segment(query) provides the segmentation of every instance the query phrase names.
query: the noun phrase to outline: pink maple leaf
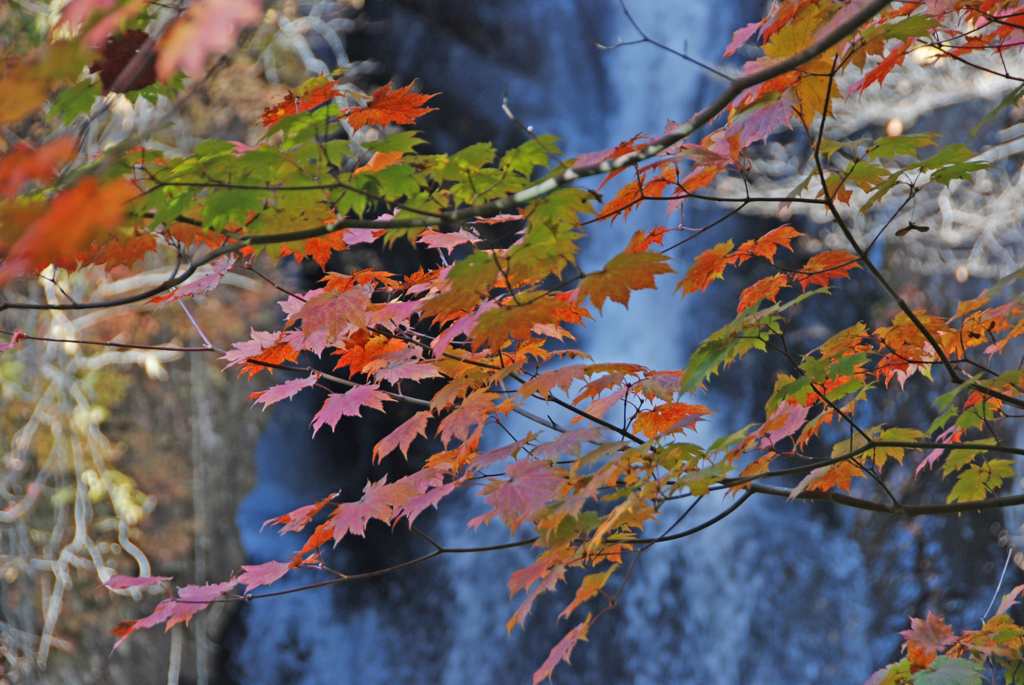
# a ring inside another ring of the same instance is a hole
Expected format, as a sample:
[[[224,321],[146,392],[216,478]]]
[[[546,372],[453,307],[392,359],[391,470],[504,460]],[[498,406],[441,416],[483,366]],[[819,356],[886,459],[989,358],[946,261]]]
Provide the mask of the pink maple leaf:
[[[493,224],[502,223],[512,221],[522,220],[526,218],[520,213],[514,214],[500,214],[490,217],[478,217],[474,219],[474,223]]]
[[[371,244],[387,233],[387,229],[361,229],[353,228],[344,230],[342,237],[343,242],[350,247],[360,244]],[[385,217],[381,217],[376,220],[381,221]],[[388,216],[387,221],[393,217]]]
[[[764,427],[768,431],[760,444],[760,449],[770,449],[781,440],[790,436],[805,423],[809,408],[792,402],[785,402],[779,406],[769,419],[765,422]]]
[[[340,336],[353,327],[362,327],[365,322],[365,313],[369,305],[373,286],[360,286],[343,292],[331,291],[323,292],[307,300],[298,312],[288,317],[286,324],[290,325],[298,319],[302,319],[302,330],[308,335],[317,330],[325,330],[329,340]]]
[[[474,243],[479,242],[481,238],[467,231],[463,230],[453,233],[442,233],[431,230],[426,230],[420,234],[417,242],[425,245],[430,248],[447,250],[450,255],[454,248],[467,243]]]
[[[412,442],[417,436],[426,434],[427,422],[431,414],[431,410],[424,410],[415,414],[387,436],[378,442],[374,449],[374,457],[377,462],[397,449],[401,449],[402,455],[407,457],[409,448]]]
[[[229,368],[244,363],[250,358],[256,356],[265,349],[277,344],[281,333],[259,331],[251,329],[251,340],[233,343],[233,349],[220,358],[228,362],[225,368]]]
[[[585,621],[572,629],[551,651],[548,657],[537,671],[533,674],[533,685],[539,685],[545,678],[550,679],[554,668],[562,661],[569,663],[571,652],[579,640],[586,640],[586,636],[590,623],[591,617],[589,613]]]
[[[245,592],[249,593],[253,588],[273,583],[283,577],[291,567],[290,564],[276,561],[272,561],[258,565],[242,566],[243,573],[234,582],[246,585]]]
[[[308,378],[294,379],[272,387],[270,389],[250,395],[250,399],[255,398],[257,404],[264,404],[264,409],[270,405],[285,399],[289,399],[302,390],[316,384],[317,378],[316,374],[311,374]]]
[[[402,517],[406,518],[410,527],[421,513],[431,506],[436,508],[441,499],[451,493],[462,481],[451,482],[431,489],[395,507],[393,514],[395,519]]]
[[[600,442],[604,437],[602,429],[596,426],[591,426],[584,428],[565,432],[560,437],[553,441],[541,444],[533,450],[533,457],[540,459],[551,459],[563,454],[579,457],[582,442]]]
[[[115,590],[123,590],[135,587],[144,587],[163,584],[163,582],[172,581],[171,577],[148,576],[146,577],[134,577],[119,575],[114,575],[102,585],[108,588]]]
[[[379,385],[358,385],[343,393],[331,393],[319,412],[315,415],[312,424],[315,435],[319,428],[326,424],[330,426],[333,430],[342,416],[359,416],[361,408],[365,406],[383,411],[383,401],[389,401],[393,399],[387,394],[378,390]]]
[[[486,495],[486,500],[513,532],[524,521],[530,519],[542,509],[547,503],[556,498],[566,479],[560,469],[551,468],[546,462],[534,460],[525,460],[513,463],[505,470],[509,480],[494,480],[481,491],[480,495]]]
[[[905,646],[933,654],[944,651],[947,646],[956,643],[958,639],[952,628],[945,624],[942,618],[929,612],[926,619],[911,618],[911,629],[900,633],[906,639]]]
[[[777,130],[779,126],[785,126],[791,128],[795,100],[793,95],[787,91],[774,99],[770,96],[765,96],[765,102],[758,102],[739,114],[736,119],[726,127],[723,137],[727,139],[739,133],[739,142],[742,147],[747,147],[758,141],[765,140]]]
[[[339,506],[332,515],[328,523],[335,545],[348,533],[364,536],[366,524],[372,519],[376,518],[386,523],[390,521],[392,512],[392,504],[390,488],[386,483],[386,477],[376,482],[368,482],[364,489],[364,495],[359,501],[345,503]]]
[[[214,289],[232,267],[236,259],[234,254],[221,256],[211,264],[213,271],[210,273],[176,288],[168,294],[152,298],[148,303],[162,305],[175,302],[187,296],[194,296],[204,294]]]
[[[438,435],[442,443],[448,446],[453,438],[465,442],[468,438],[472,428],[483,424],[494,409],[494,400],[501,399],[499,395],[480,390],[472,393],[465,398],[459,407],[453,411],[440,422]]]
[[[764,20],[748,24],[746,27],[736,30],[733,35],[733,39],[726,48],[723,57],[728,57],[732,55],[749,40],[752,35],[764,24]]]

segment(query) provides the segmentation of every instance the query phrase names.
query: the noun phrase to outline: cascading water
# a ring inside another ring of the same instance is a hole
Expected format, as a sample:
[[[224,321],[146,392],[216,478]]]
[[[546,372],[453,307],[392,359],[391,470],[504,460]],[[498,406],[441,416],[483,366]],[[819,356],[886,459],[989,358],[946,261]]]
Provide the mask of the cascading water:
[[[705,533],[651,548],[637,566],[618,610],[591,629],[589,639],[554,676],[557,683],[859,683],[893,655],[904,617],[935,597],[927,583],[971,576],[968,570],[946,568],[913,580],[929,542],[943,531],[878,530],[848,514],[819,515],[821,505],[754,500]],[[660,133],[666,118],[686,118],[717,85],[691,64],[650,45],[627,46],[602,54],[591,44],[637,37],[617,3],[564,0],[497,1],[488,3],[393,0],[386,25],[387,40],[377,36],[374,55],[405,82],[418,76],[427,92],[443,91],[442,122],[428,132],[441,148],[452,149],[482,139],[510,142],[514,129],[499,108],[505,83],[516,115],[536,131],[564,136],[570,154],[608,147],[641,131]],[[227,638],[218,682],[239,684],[524,683],[570,626],[554,616],[566,602],[542,597],[528,621],[529,630],[506,633],[503,623],[519,603],[509,601],[504,584],[511,572],[532,562],[530,550],[518,549],[485,554],[452,555],[379,579],[344,584],[245,605]],[[237,517],[252,562],[288,558],[295,550],[294,538],[258,532],[262,522],[339,489],[351,499],[365,483],[372,437],[365,425],[340,423],[335,438],[308,439],[315,398],[300,398],[277,411],[257,451],[258,483]],[[654,368],[677,369],[709,329],[721,325],[713,308],[696,311],[666,290],[634,293],[629,310],[607,303],[602,319],[588,327],[583,345],[598,361],[634,361]],[[648,0],[630,3],[634,19],[655,38],[711,61],[719,54],[731,30],[759,9],[739,0],[712,3]],[[339,545],[333,566],[349,574],[390,566],[431,550],[421,539],[383,536],[385,541]],[[443,514],[419,519],[445,546],[475,546],[509,541],[507,530],[496,524],[472,534],[461,527],[479,503],[470,496],[443,502]],[[602,264],[630,231],[667,222],[656,207],[637,212],[627,224],[599,225],[581,257],[584,268]],[[955,610],[980,615],[991,589],[966,587]],[[711,517],[723,506],[712,496],[698,505],[686,525]],[[908,580],[887,590],[882,580],[891,557]],[[307,573],[301,583],[323,579]],[[724,419],[745,424],[741,415]]]

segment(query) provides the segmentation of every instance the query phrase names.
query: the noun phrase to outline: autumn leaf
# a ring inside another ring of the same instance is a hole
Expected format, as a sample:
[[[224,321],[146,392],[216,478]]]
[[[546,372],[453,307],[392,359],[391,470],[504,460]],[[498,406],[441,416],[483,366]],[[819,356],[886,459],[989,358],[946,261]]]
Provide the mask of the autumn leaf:
[[[863,469],[852,460],[845,460],[832,465],[815,469],[808,474],[796,487],[791,490],[790,499],[794,498],[800,493],[806,490],[825,492],[834,487],[849,492],[852,477],[861,477],[865,475]]]
[[[457,232],[451,233],[442,233],[430,230],[426,230],[419,235],[417,242],[425,245],[430,248],[446,250],[450,255],[455,247],[469,243],[475,243],[481,240],[478,236],[463,229]]]
[[[613,564],[609,569],[604,572],[591,574],[583,578],[574,598],[572,602],[559,614],[559,618],[568,618],[575,609],[585,602],[596,596],[600,592],[611,576],[619,567],[619,564]]]
[[[461,484],[462,480],[451,482],[431,489],[398,505],[394,509],[394,519],[404,518],[411,527],[419,515],[429,507],[437,508],[440,500],[452,492]]]
[[[745,27],[734,32],[732,40],[726,48],[723,57],[728,57],[732,55],[749,40],[760,27],[764,25],[764,20],[751,23]]]
[[[772,263],[777,250],[780,246],[792,251],[791,241],[803,235],[787,224],[770,231],[756,240],[743,243],[737,250],[738,263],[742,263],[751,257],[760,257]]]
[[[283,400],[291,398],[303,389],[314,386],[317,381],[317,374],[312,374],[306,378],[295,379],[276,385],[265,391],[253,393],[249,396],[249,399],[255,399],[257,404],[264,404],[264,409],[270,405]]]
[[[165,82],[179,69],[193,78],[199,78],[204,73],[208,58],[213,55],[222,55],[235,48],[240,30],[258,23],[264,16],[263,4],[258,0],[200,0],[189,5],[185,12],[175,20],[159,44],[156,70],[158,78]]]
[[[704,292],[713,280],[722,278],[725,267],[735,263],[738,258],[736,254],[731,254],[733,249],[733,242],[731,239],[725,243],[720,244],[698,256],[676,288],[676,292],[682,287],[684,296],[699,291]]]
[[[266,108],[261,118],[261,122],[264,127],[270,127],[280,121],[283,116],[295,114],[312,110],[342,94],[336,89],[337,82],[318,77],[313,79],[296,93],[288,92],[282,102],[272,107]],[[397,153],[400,158],[401,153]]]
[[[235,579],[238,584],[242,584],[246,586],[245,590],[248,594],[253,588],[270,584],[278,580],[288,573],[291,567],[289,563],[272,561],[257,565],[241,566],[243,573]]]
[[[173,580],[171,577],[151,576],[143,577],[134,577],[119,575],[114,575],[103,584],[104,586],[114,590],[124,590],[136,587],[147,587],[161,584]]]
[[[352,175],[357,175],[363,173],[380,171],[400,161],[403,155],[402,151],[392,151],[390,152],[374,152],[367,163],[355,170]]]
[[[904,646],[908,648],[913,662],[921,666],[927,667],[935,658],[937,654],[943,652],[949,646],[956,643],[958,639],[952,628],[945,624],[943,619],[929,612],[926,619],[911,618],[911,628],[900,633],[905,639]]]
[[[52,140],[43,145],[34,148],[26,143],[19,143],[6,155],[0,159],[0,196],[11,198],[15,197],[24,184],[32,181],[46,183],[53,179],[62,167],[74,159],[78,150],[78,142],[75,138],[64,136]]]
[[[211,271],[206,274],[177,287],[168,294],[152,298],[148,303],[163,306],[177,301],[185,297],[192,297],[208,293],[218,286],[220,282],[233,266],[236,259],[234,254],[222,255],[210,265]]]
[[[855,268],[860,268],[857,257],[843,250],[835,250],[817,254],[810,258],[801,271],[800,275],[793,274],[793,280],[799,282],[804,291],[810,285],[828,286],[831,279],[849,277],[849,271]]]
[[[651,410],[638,413],[632,429],[650,439],[667,432],[672,432],[686,428],[690,428],[702,417],[713,413],[708,407],[701,405],[672,402],[660,405]]]
[[[287,514],[265,521],[261,527],[261,530],[268,525],[281,525],[284,527],[278,532],[282,535],[289,532],[300,532],[317,513],[333,499],[337,496],[337,493],[330,495],[319,502],[301,507]]]
[[[70,188],[59,193],[50,201],[45,213],[30,223],[23,233],[10,247],[0,268],[0,282],[16,277],[32,275],[50,263],[62,267],[74,267],[76,257],[85,250],[93,240],[119,227],[125,213],[124,205],[139,193],[128,181],[119,179],[101,184],[95,177],[86,177]]]
[[[551,391],[556,387],[560,388],[563,392],[567,392],[573,381],[582,380],[585,376],[585,366],[576,364],[563,366],[549,371],[545,371],[521,386],[518,392],[524,398],[536,394],[543,399],[547,399]]]
[[[327,528],[336,544],[347,534],[364,535],[366,524],[374,518],[387,522],[391,517],[393,501],[385,478],[375,482],[371,481],[365,486],[363,497],[358,501],[341,504],[334,512],[327,523]]]
[[[286,323],[290,324],[297,320],[302,319],[302,330],[308,334],[318,330],[324,330],[330,340],[354,326],[362,326],[365,321],[365,313],[370,301],[371,288],[367,285],[342,292],[331,290],[318,294],[308,299],[296,313],[289,316]]]
[[[373,451],[375,461],[379,461],[396,449],[400,449],[403,455],[407,457],[409,448],[416,435],[426,435],[427,423],[431,413],[428,409],[415,414],[387,436],[378,442]]]
[[[546,679],[550,679],[554,669],[561,661],[570,662],[571,652],[579,640],[585,640],[592,616],[588,615],[584,622],[575,627],[553,648],[544,663],[533,675],[533,685],[538,685]]]
[[[653,244],[662,245],[664,237],[669,231],[664,227],[656,227],[646,231],[642,230],[635,232],[628,245],[625,252],[629,253],[644,252]]]
[[[382,127],[391,124],[413,124],[417,118],[435,110],[431,108],[425,108],[421,106],[435,96],[410,92],[412,84],[393,91],[390,83],[375,90],[370,105],[360,108],[350,108],[346,110],[349,124],[356,130],[369,125]]]
[[[530,519],[539,512],[542,507],[556,497],[566,480],[561,469],[553,468],[543,461],[531,460],[516,461],[505,470],[509,480],[493,480],[479,493],[486,496],[486,501],[493,506],[498,515],[513,532],[523,522]]]
[[[668,257],[659,253],[637,252],[624,252],[612,258],[600,272],[589,274],[579,285],[579,298],[589,297],[600,312],[606,298],[628,306],[631,291],[642,289],[655,289],[655,275],[675,272],[667,263]]]
[[[469,436],[471,429],[483,424],[494,410],[494,401],[500,399],[500,395],[482,390],[474,392],[467,396],[459,406],[442,420],[438,429],[438,436],[443,444],[448,445],[454,439],[465,441]]]
[[[778,273],[773,276],[767,277],[760,280],[742,291],[737,308],[738,313],[766,299],[775,302],[780,290],[788,285],[788,274]]]
[[[362,407],[369,407],[383,412],[383,401],[393,401],[392,397],[386,393],[379,390],[377,384],[371,385],[358,385],[343,393],[331,393],[312,421],[314,435],[325,424],[329,425],[333,430],[342,416],[359,416]]]

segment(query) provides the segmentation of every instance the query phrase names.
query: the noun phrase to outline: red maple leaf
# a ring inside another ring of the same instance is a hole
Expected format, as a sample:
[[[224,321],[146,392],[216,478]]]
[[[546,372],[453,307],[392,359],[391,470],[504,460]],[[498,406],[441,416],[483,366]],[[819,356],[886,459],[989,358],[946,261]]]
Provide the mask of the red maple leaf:
[[[101,184],[95,177],[85,177],[73,187],[58,193],[48,204],[41,216],[35,217],[6,253],[0,273],[0,283],[15,277],[32,275],[50,263],[60,267],[74,268],[78,258],[94,240],[115,229],[121,224],[125,211],[124,205],[138,195],[137,189],[125,180],[119,179]]]
[[[101,57],[93,62],[89,68],[91,73],[99,72],[103,94],[109,93],[121,74],[136,56],[149,37],[147,32],[130,28],[122,33],[109,36],[100,52]],[[118,85],[116,92],[124,93],[146,87],[156,82],[155,62],[157,55],[154,50],[147,50],[148,55],[140,58],[140,62],[137,67],[133,65],[132,69],[134,73],[128,83]]]
[[[425,108],[421,106],[435,96],[409,92],[413,84],[393,91],[390,83],[375,90],[370,104],[361,108],[350,108],[346,110],[349,123],[356,130],[368,125],[385,126],[392,123],[399,124],[413,124],[417,118],[434,110],[434,108]]]
[[[379,171],[399,162],[404,154],[400,151],[393,151],[389,152],[374,152],[367,163],[353,171],[353,175],[357,175],[361,173]]]
[[[281,524],[284,527],[278,532],[283,535],[288,532],[300,532],[315,515],[339,493],[334,493],[316,503],[304,506],[287,514],[265,521],[261,527],[261,533],[263,528],[269,525]]]
[[[257,565],[242,566],[243,573],[235,579],[235,582],[246,586],[245,590],[248,594],[253,588],[270,584],[278,580],[286,574],[291,567],[289,563],[275,561],[271,561],[263,564]]]
[[[792,435],[805,424],[809,408],[793,401],[787,401],[780,405],[758,430],[758,434],[763,435],[760,445],[761,450],[773,448],[780,441]]]
[[[450,494],[462,481],[454,481],[428,490],[424,493],[410,499],[394,508],[394,518],[404,517],[411,526],[419,515],[428,508],[432,506],[436,508],[441,499]]]
[[[383,401],[391,401],[392,397],[378,389],[379,385],[358,385],[343,393],[331,393],[320,410],[314,417],[312,424],[314,436],[321,426],[328,424],[333,430],[342,416],[360,416],[360,409],[364,406],[383,411]]]

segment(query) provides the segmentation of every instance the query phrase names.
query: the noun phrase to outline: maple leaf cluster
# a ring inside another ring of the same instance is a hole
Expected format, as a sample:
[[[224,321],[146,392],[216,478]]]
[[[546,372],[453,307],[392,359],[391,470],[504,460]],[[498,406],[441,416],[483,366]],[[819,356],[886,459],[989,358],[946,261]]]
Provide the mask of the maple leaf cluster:
[[[90,268],[127,273],[141,259],[168,260],[170,276],[150,290],[115,300],[79,303],[62,292],[46,303],[4,302],[3,308],[100,308],[132,304],[165,305],[208,296],[264,256],[314,261],[325,273],[317,287],[292,292],[279,302],[285,320],[277,330],[256,330],[221,355],[226,367],[250,378],[265,373],[278,381],[249,398],[264,408],[319,389],[323,398],[308,428],[314,433],[405,403],[416,412],[374,446],[373,460],[408,457],[415,444],[436,447],[422,468],[400,479],[369,481],[357,500],[333,495],[265,522],[297,537],[291,558],[248,567],[226,582],[179,588],[148,616],[114,628],[120,643],[137,629],[184,623],[213,602],[239,600],[295,571],[326,568],[322,546],[365,534],[371,521],[408,526],[452,494],[474,489],[488,510],[466,523],[532,530],[537,560],[510,576],[508,589],[525,597],[506,627],[523,626],[536,601],[568,578],[583,577],[561,617],[592,608],[554,647],[533,678],[543,682],[611,609],[641,549],[702,528],[646,540],[642,532],[672,502],[721,492],[737,498],[722,518],[755,494],[834,501],[893,514],[961,513],[984,499],[1004,507],[1000,488],[1017,476],[1011,450],[987,433],[1024,409],[1024,370],[998,362],[1024,331],[1018,271],[947,312],[909,307],[852,231],[842,206],[862,192],[864,221],[889,193],[968,181],[987,164],[963,144],[945,146],[922,160],[918,151],[936,144],[933,133],[833,141],[824,137],[841,101],[879,87],[913,50],[928,48],[947,60],[1019,49],[1024,40],[1019,1],[1007,0],[907,3],[786,0],[734,35],[725,57],[754,40],[762,51],[709,107],[681,124],[670,120],[661,136],[638,135],[613,147],[564,161],[554,136],[539,135],[505,152],[483,142],[451,154],[424,154],[414,126],[434,96],[386,83],[369,96],[322,75],[312,78],[262,114],[267,136],[255,147],[222,140],[203,140],[187,157],[164,156],[144,144],[87,161],[71,135],[14,147],[0,158],[0,286],[49,273]],[[46,103],[56,85],[73,81],[50,108],[69,122],[89,112],[103,91],[132,92],[171,87],[178,71],[195,78],[265,16],[256,0],[198,0],[160,25],[145,2],[71,1],[60,14],[63,27],[84,27],[72,38],[43,45],[0,70],[0,123],[19,121]],[[681,369],[653,369],[632,361],[597,363],[571,346],[581,327],[614,305],[628,306],[634,292],[659,288],[679,270],[676,293],[698,299],[720,280],[741,283],[734,320],[702,340]],[[794,225],[779,224],[736,246],[731,238],[684,258],[680,246],[724,227],[689,228],[681,221],[635,231],[603,265],[582,263],[580,244],[592,223],[623,221],[647,202],[681,216],[690,202],[811,203],[830,215],[847,244],[821,252]],[[957,634],[936,616],[913,620],[906,637],[907,658],[872,677],[871,683],[971,682],[985,661],[1019,665],[1021,630],[1006,616],[1019,587],[982,629]],[[722,369],[752,354],[772,350],[791,365],[779,375],[760,421],[711,443],[691,439],[715,403],[699,395]],[[892,298],[883,321],[851,325],[799,355],[791,352],[785,335],[806,302],[870,277]],[[753,174],[750,151],[782,130],[806,134],[814,171],[785,198],[731,197],[724,182]],[[954,478],[945,504],[880,504],[857,490],[855,483],[881,483],[908,459],[918,475],[934,469]],[[939,378],[946,382],[931,426],[873,425],[869,402]],[[332,254],[349,249],[390,250],[402,241],[418,254],[421,268],[399,273],[370,268],[346,273],[330,270]],[[105,585],[118,592],[170,580],[116,576]],[[797,486],[781,489],[761,482],[782,475],[800,475]],[[513,413],[531,426],[514,435],[507,419]],[[15,334],[0,350],[9,353],[26,336]],[[76,81],[90,62],[99,75]]]

